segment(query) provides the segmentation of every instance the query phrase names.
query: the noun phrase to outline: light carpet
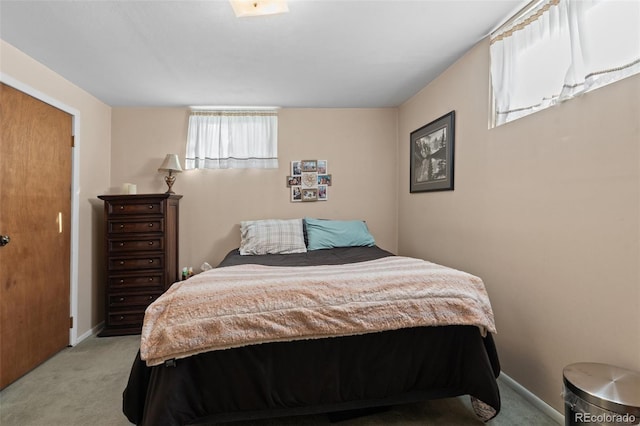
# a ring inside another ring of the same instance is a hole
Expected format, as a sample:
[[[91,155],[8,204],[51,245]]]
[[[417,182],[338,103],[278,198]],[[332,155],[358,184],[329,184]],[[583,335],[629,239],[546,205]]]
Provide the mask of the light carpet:
[[[125,426],[131,424],[122,413],[122,394],[140,342],[139,336],[128,336],[100,338],[92,336],[74,347],[65,349],[23,377],[0,392],[0,425],[5,426]],[[386,411],[336,423],[341,426],[366,426],[399,425],[406,426],[482,425],[473,412],[468,397],[458,397],[397,406]],[[509,387],[500,382],[502,409],[499,415],[486,424],[492,426],[556,426],[555,421],[533,406]],[[314,415],[271,419],[256,421],[232,423],[236,426],[311,426],[332,424],[325,415]]]

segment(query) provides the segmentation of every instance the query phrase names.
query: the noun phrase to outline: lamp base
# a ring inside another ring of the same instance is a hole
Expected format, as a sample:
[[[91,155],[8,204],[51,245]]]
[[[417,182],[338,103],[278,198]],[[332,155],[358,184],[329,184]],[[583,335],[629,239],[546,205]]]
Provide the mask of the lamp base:
[[[174,192],[172,189],[172,187],[176,179],[176,177],[171,174],[171,172],[170,171],[169,175],[165,176],[165,181],[168,187],[168,190],[164,193],[174,194]]]

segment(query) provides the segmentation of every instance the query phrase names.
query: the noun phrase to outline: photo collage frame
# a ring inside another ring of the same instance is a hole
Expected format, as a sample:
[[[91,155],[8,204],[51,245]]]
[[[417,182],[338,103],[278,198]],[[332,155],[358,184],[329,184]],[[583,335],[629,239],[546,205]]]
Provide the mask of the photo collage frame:
[[[328,172],[328,164],[327,160],[296,160],[291,162],[290,174],[287,178],[287,185],[290,189],[290,202],[299,202],[324,201],[328,200],[328,187],[332,185],[332,176]]]

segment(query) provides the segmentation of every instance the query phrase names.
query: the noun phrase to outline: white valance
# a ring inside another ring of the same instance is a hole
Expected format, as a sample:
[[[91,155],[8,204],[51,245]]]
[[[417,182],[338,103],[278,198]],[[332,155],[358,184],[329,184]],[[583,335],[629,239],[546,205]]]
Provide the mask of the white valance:
[[[586,92],[640,72],[640,1],[602,0],[542,0],[532,3],[529,9],[492,35],[490,43],[492,88],[493,86],[495,124],[499,125],[572,98]]]
[[[231,168],[278,168],[277,149],[277,137],[278,124],[276,111],[256,110],[258,111],[192,111],[189,118],[186,155],[185,160],[185,169],[197,169],[210,168],[214,169]]]

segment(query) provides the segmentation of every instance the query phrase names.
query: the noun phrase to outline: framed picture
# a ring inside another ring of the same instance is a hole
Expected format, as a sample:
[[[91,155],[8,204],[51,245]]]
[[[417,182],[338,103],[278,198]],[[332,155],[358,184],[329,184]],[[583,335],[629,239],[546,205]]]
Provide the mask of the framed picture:
[[[318,174],[327,174],[327,160],[317,160],[317,170]]]
[[[291,175],[296,176],[302,175],[301,174],[302,170],[301,167],[301,161],[292,161],[291,164]]]
[[[302,194],[301,187],[299,186],[291,186],[291,202],[301,202],[302,200]]]
[[[329,174],[318,174],[317,179],[318,186],[319,185],[326,185],[331,186],[331,175]]]
[[[304,202],[313,201],[317,201],[318,199],[318,189],[316,188],[302,188],[302,201]]]
[[[327,185],[318,185],[318,191],[317,196],[319,201],[326,201],[328,198],[327,189]]]
[[[315,187],[317,186],[318,174],[315,172],[303,172],[301,176],[301,185],[304,187]]]
[[[301,171],[304,172],[317,172],[317,160],[302,160],[301,163]]]
[[[329,169],[328,160],[296,160],[291,161],[290,174],[286,176],[286,182],[287,186],[290,190],[290,202],[296,202],[323,201],[327,201],[329,188],[332,184],[332,175],[328,173]]]
[[[454,190],[454,151],[455,129],[455,110],[410,133],[410,193]]]
[[[295,186],[300,186],[301,184],[301,176],[287,176],[287,185],[288,187]]]

